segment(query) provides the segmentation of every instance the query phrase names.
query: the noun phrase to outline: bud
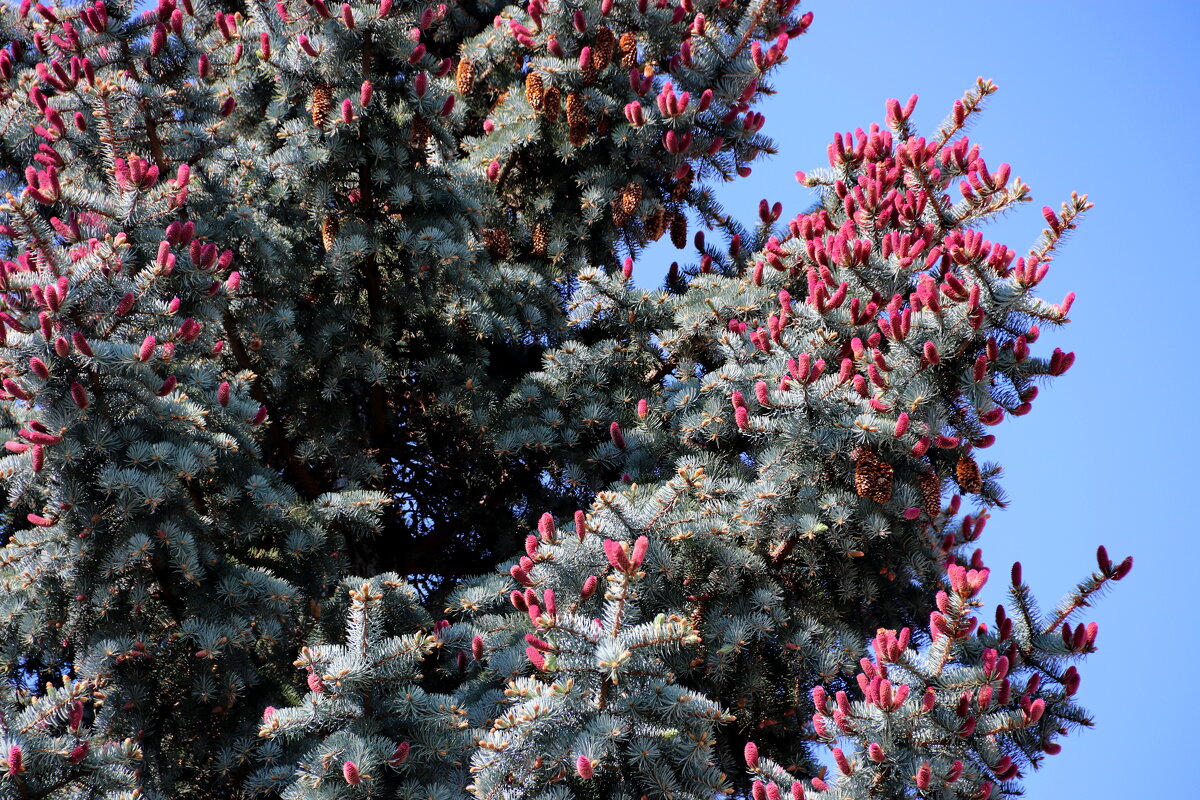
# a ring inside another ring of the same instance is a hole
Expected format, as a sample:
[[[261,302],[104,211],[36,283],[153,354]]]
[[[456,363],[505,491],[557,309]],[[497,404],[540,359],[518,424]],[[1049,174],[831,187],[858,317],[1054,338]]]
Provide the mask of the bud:
[[[388,760],[388,765],[392,767],[398,767],[404,763],[409,756],[410,746],[410,742],[400,742],[397,746]]]
[[[628,447],[618,422],[614,421],[610,425],[609,431],[612,442],[618,449],[624,451]]]
[[[576,762],[576,771],[579,777],[585,780],[590,780],[594,775],[594,771],[592,763],[586,756],[580,755]]]
[[[357,785],[361,783],[361,777],[358,769],[353,761],[345,761],[342,768],[342,773],[346,783],[353,785]]]
[[[932,774],[932,770],[929,762],[923,762],[917,771],[915,778],[916,785],[919,790],[924,791],[928,790],[930,786]]]
[[[752,742],[747,742],[744,749],[744,756],[747,767],[753,769],[757,767],[759,762],[759,752],[756,744]]]
[[[581,510],[577,510],[574,515],[575,528],[578,539],[582,542],[586,536],[586,514]]]
[[[223,382],[218,386],[217,393],[217,402],[223,407],[227,407],[230,400],[230,394],[231,388],[229,382]]]
[[[596,591],[598,584],[598,580],[597,576],[593,575],[586,578],[582,586],[581,593],[582,600],[589,599]]]

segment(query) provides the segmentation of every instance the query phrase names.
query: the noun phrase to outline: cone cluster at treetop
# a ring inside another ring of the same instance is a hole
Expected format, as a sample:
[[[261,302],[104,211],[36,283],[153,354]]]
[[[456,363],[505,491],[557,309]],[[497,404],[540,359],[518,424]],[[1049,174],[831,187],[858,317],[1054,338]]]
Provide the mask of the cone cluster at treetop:
[[[1075,357],[1052,346],[1074,295],[1055,305],[1035,293],[1062,241],[1090,205],[1083,195],[1050,209],[1029,250],[983,239],[982,223],[1031,198],[1007,164],[992,167],[964,131],[996,86],[981,78],[937,130],[921,135],[910,123],[916,101],[888,101],[884,122],[832,138],[827,167],[796,175],[820,200],[792,219],[766,200],[748,229],[718,205],[712,190],[777,150],[755,105],[813,17],[787,0],[530,0],[525,7],[483,3],[163,0],[147,11],[125,2],[0,5],[0,339],[5,547],[0,562],[0,798],[333,798],[755,800],[1006,797],[1089,716],[1076,702],[1079,660],[1096,649],[1097,628],[1080,614],[1132,565],[1098,550],[1096,569],[1051,612],[1041,611],[1015,566],[1007,605],[985,614],[977,597],[990,575],[976,542],[1003,494],[985,449]],[[633,286],[644,247],[666,235],[684,255],[658,291]]]

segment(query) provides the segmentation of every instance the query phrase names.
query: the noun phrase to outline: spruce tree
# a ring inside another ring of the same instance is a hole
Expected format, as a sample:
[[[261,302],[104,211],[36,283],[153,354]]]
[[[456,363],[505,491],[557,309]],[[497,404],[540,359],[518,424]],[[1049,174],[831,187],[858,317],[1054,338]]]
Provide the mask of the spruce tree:
[[[1047,225],[1027,252],[984,239],[983,224],[1031,197],[1006,163],[992,169],[964,130],[996,86],[980,79],[936,131],[922,135],[909,123],[916,101],[888,101],[884,123],[833,138],[826,167],[796,175],[820,200],[792,220],[764,201],[751,228],[721,208],[712,191],[776,149],[754,107],[812,17],[790,0],[529,0],[528,4],[168,0],[146,10],[124,2],[0,4],[0,98],[0,420],[5,442],[0,667],[0,796],[19,798],[694,798],[1006,797],[1070,730],[1092,722],[1074,698],[1097,632],[1080,614],[1132,565],[1098,550],[1096,570],[1052,612],[1042,612],[1014,566],[1009,604],[984,623],[978,594],[990,576],[976,543],[1003,493],[986,451],[1006,417],[1026,414],[1041,387],[1075,360],[1039,339],[1067,319],[1073,295],[1054,305],[1035,293],[1063,239],[1090,205],[1083,195],[1044,213]],[[686,255],[657,291],[632,284],[646,246],[666,236]]]

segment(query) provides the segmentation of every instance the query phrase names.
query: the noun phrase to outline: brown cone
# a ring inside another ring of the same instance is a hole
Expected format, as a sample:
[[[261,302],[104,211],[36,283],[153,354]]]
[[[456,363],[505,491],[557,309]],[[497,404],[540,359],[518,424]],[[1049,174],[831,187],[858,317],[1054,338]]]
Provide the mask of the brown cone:
[[[572,93],[567,97],[566,110],[566,115],[569,128],[569,140],[572,145],[578,147],[583,143],[587,136],[588,126],[584,100],[579,93]]]
[[[332,104],[332,89],[327,83],[319,83],[314,87],[311,102],[311,117],[314,127],[323,128],[328,119]]]
[[[876,502],[883,503],[890,499],[892,491],[893,468],[879,459],[878,455],[872,451],[864,449],[858,457],[855,474],[855,486],[857,495]]]
[[[510,241],[508,231],[504,229],[484,229],[483,236],[485,249],[495,258],[504,259],[508,257],[510,253]]]
[[[673,214],[670,224],[670,234],[671,240],[676,249],[684,249],[687,245],[687,217],[682,213],[677,212]]]
[[[541,112],[545,107],[546,93],[542,76],[536,72],[531,72],[526,76],[525,85],[525,90],[526,98],[532,108],[536,111]]]
[[[649,241],[656,241],[662,237],[666,231],[668,226],[668,212],[663,207],[657,207],[646,220],[645,227],[646,236]]]
[[[631,68],[637,66],[637,55],[638,47],[637,38],[635,34],[631,32],[626,32],[621,35],[619,42],[620,55],[622,67]]]
[[[463,59],[459,61],[456,72],[456,89],[460,95],[466,95],[470,93],[473,87],[475,76],[475,67],[473,62],[467,59]]]
[[[921,498],[921,508],[928,517],[936,517],[941,511],[941,480],[935,472],[930,472],[919,475],[918,486]]]
[[[672,200],[679,201],[683,200],[690,191],[693,183],[694,172],[690,168],[685,176],[676,180],[671,195]]]
[[[626,215],[634,214],[641,202],[643,194],[643,189],[641,184],[636,182],[630,182],[623,187],[619,202],[619,206]]]
[[[420,116],[417,116],[412,119],[410,126],[410,143],[413,148],[420,150],[424,149],[428,141],[430,134],[430,129],[427,120]]]
[[[331,215],[324,218],[321,227],[322,242],[325,250],[329,251],[332,247],[336,239],[339,228],[339,224],[336,217]]]
[[[538,222],[534,224],[531,237],[532,241],[532,253],[535,257],[544,258],[548,252],[548,234],[546,225],[542,222]]]
[[[613,32],[605,26],[597,29],[592,49],[595,68],[601,71],[605,69],[612,63],[616,42]]]
[[[552,87],[544,92],[543,104],[545,116],[552,121],[556,120],[560,112],[561,106],[561,95],[560,90],[556,87]]]
[[[978,494],[982,489],[982,478],[977,464],[971,456],[964,454],[956,464],[956,481],[963,492],[969,494]]]

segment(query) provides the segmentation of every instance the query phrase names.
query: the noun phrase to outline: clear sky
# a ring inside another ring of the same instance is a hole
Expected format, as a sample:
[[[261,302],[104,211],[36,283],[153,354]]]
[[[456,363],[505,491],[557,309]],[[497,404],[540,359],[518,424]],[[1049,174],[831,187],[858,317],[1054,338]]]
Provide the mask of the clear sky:
[[[1074,190],[1087,193],[1096,204],[1050,269],[1043,295],[1057,303],[1069,289],[1078,294],[1068,327],[1046,332],[1034,348],[1076,350],[1075,366],[1037,399],[1029,416],[1006,420],[988,457],[1004,464],[1011,507],[995,513],[980,543],[995,576],[989,601],[998,602],[1012,561],[1019,559],[1044,608],[1052,605],[1095,566],[1094,549],[1103,542],[1115,558],[1135,555],[1134,571],[1094,608],[1100,650],[1082,666],[1081,703],[1095,714],[1097,727],[1064,740],[1064,751],[1025,781],[1030,800],[1141,798],[1200,800],[1200,782],[1194,776],[1195,716],[1200,710],[1195,674],[1200,658],[1193,590],[1200,585],[1200,529],[1189,499],[1200,487],[1194,402],[1198,401],[1194,345],[1186,345],[1197,322],[1187,308],[1200,268],[1185,236],[1200,229],[1195,198],[1200,150],[1191,138],[1200,123],[1200,6],[1180,0],[1123,3],[1079,0],[987,2],[983,0],[803,0],[816,17],[809,33],[791,44],[774,96],[760,107],[781,153],[757,165],[751,177],[722,187],[718,195],[734,215],[749,223],[762,197],[783,202],[785,220],[812,202],[793,171],[827,165],[825,147],[834,133],[883,122],[885,99],[919,94],[916,124],[931,132],[978,75],[993,79],[1001,88],[971,132],[990,166],[1006,162],[1032,187],[1035,200],[985,233],[1023,252],[1041,232],[1041,205],[1057,207]],[[664,239],[638,261],[634,279],[652,286],[679,255]]]

